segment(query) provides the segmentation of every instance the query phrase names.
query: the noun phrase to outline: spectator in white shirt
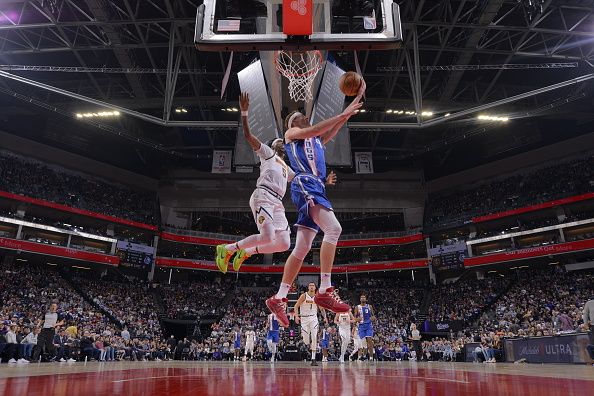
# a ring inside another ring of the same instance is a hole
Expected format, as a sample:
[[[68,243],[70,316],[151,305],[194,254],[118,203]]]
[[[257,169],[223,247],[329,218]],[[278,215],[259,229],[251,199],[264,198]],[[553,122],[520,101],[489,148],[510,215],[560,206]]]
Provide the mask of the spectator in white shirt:
[[[32,332],[28,333],[27,335],[21,342],[24,348],[23,349],[23,358],[26,359],[30,359],[32,354],[33,347],[37,344],[37,338],[40,331],[40,329],[39,328],[35,328]]]

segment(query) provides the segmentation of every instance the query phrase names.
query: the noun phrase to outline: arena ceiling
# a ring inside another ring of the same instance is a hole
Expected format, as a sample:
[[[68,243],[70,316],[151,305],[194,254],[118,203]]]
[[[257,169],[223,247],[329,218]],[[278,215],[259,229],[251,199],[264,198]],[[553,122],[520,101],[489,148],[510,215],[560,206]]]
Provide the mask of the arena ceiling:
[[[373,151],[377,172],[406,166],[424,166],[428,179],[594,131],[594,85],[590,79],[594,72],[594,0],[400,0],[406,49],[392,52],[363,51],[358,54],[368,85],[365,113],[351,119],[351,140],[354,150]],[[212,149],[234,148],[237,115],[220,109],[237,106],[238,83],[232,78],[223,99],[219,95],[229,54],[199,52],[193,47],[194,19],[198,0],[29,0],[0,2],[0,72],[5,72],[160,118],[169,113],[170,127],[128,116],[113,119],[77,119],[75,113],[98,110],[85,102],[7,78],[0,78],[0,129],[157,178],[169,167],[188,166],[209,170]],[[233,70],[237,71],[251,63],[258,53],[234,53]],[[498,106],[446,120],[440,117],[501,100]],[[353,69],[353,53],[334,53],[340,66]],[[511,118],[507,123],[476,120],[478,113]],[[434,113],[423,120],[399,112],[418,110]],[[542,93],[514,101],[509,98],[545,87]],[[575,79],[579,81],[551,91],[548,87]],[[179,53],[179,74],[174,72]],[[419,121],[434,121],[421,127]],[[188,112],[176,113],[176,108],[183,108]],[[198,121],[190,128],[187,121]]]

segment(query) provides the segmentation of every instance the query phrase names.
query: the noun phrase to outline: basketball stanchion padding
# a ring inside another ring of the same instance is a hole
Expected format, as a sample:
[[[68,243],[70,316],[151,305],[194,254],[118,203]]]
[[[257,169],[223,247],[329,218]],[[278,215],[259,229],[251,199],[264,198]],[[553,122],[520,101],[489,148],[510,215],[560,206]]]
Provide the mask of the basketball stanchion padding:
[[[311,36],[313,33],[313,0],[283,0],[282,10],[283,16],[283,33],[289,36]]]

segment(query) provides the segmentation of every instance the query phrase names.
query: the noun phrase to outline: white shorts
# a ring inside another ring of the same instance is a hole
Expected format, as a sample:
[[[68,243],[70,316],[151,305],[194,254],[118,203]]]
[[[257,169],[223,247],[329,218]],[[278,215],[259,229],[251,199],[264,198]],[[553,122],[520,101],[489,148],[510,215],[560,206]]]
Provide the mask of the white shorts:
[[[254,343],[246,343],[245,347],[245,351],[253,351],[254,349]]]
[[[348,345],[350,343],[351,335],[351,329],[349,328],[341,328],[339,325],[339,334],[341,338],[341,342]]]
[[[263,189],[258,188],[255,189],[250,198],[250,205],[258,230],[266,223],[272,221],[275,230],[282,231],[289,230],[288,222],[285,213],[285,209],[281,201],[270,193]]]
[[[301,318],[301,332],[304,343],[309,346],[317,347],[317,338],[319,327],[319,322],[317,316],[313,317]]]
[[[361,349],[366,347],[366,341],[359,338],[360,337],[355,337],[354,340],[354,348],[357,349]]]

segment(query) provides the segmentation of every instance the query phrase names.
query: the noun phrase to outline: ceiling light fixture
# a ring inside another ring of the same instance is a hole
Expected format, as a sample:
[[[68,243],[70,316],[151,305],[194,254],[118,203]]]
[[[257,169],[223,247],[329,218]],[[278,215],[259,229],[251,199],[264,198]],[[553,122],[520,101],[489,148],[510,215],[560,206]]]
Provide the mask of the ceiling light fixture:
[[[501,117],[484,115],[480,115],[476,118],[479,120],[484,121],[492,121],[503,122],[507,122],[509,121],[509,117]]]

